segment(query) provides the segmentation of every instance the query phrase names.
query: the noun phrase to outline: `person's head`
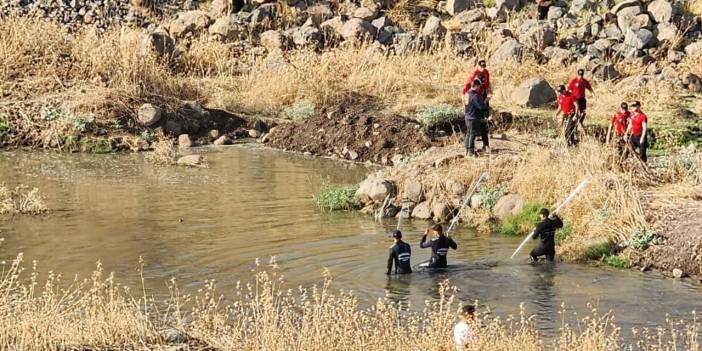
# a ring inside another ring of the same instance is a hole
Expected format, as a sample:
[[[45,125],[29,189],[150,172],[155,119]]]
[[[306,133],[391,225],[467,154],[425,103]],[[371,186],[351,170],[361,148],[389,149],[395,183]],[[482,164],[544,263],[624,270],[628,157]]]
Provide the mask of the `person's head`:
[[[546,219],[549,215],[550,213],[548,209],[544,208],[542,208],[539,212],[539,216],[541,220],[542,220]]]
[[[625,112],[628,111],[628,104],[626,102],[622,102],[620,105],[620,107],[621,111]]]
[[[565,94],[567,91],[566,86],[562,84],[560,86],[559,84],[558,90],[560,94]]]
[[[443,231],[443,227],[439,224],[434,224],[430,229],[434,237],[440,237],[444,235]]]
[[[461,318],[464,320],[472,320],[474,316],[475,310],[475,306],[473,305],[465,305],[462,307],[461,314]]]
[[[578,69],[577,72],[578,77],[583,78],[585,73],[584,69]]]
[[[395,230],[392,234],[392,236],[396,242],[401,240],[402,239],[402,235],[401,231],[397,230]]]
[[[483,59],[482,59],[478,61],[478,66],[481,71],[485,70],[486,68],[486,61]]]
[[[634,111],[640,111],[641,104],[640,101],[634,101],[631,105]]]
[[[479,89],[479,88],[482,84],[480,80],[478,79],[474,79],[472,83],[471,82],[471,87],[474,89]]]

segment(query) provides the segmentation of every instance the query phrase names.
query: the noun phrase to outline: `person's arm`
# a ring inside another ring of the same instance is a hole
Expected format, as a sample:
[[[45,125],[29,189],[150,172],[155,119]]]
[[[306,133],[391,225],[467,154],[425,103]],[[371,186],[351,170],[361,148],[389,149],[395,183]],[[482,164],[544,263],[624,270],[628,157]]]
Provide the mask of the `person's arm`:
[[[391,248],[390,247],[387,263],[387,270],[386,274],[389,275],[390,275],[392,270],[394,258],[394,250]]]
[[[553,222],[554,227],[557,229],[561,228],[563,227],[563,223],[559,216],[555,214],[551,214],[549,217]]]
[[[627,140],[628,140],[632,129],[632,124],[630,123],[628,123],[626,130],[624,134],[624,139]]]
[[[426,248],[431,247],[431,241],[427,242],[427,233],[425,233],[422,237],[420,243],[420,248]]]
[[[532,237],[533,241],[534,240],[538,239],[540,235],[543,230],[544,223],[543,221],[538,224],[537,225],[533,232]]]
[[[457,244],[452,238],[448,238],[449,240],[449,245],[452,249],[456,250],[457,248]]]
[[[559,114],[560,116],[562,112],[561,106],[560,108],[560,104],[557,109],[557,111],[554,117],[557,123],[558,121]]]
[[[472,85],[473,80],[475,79],[476,73],[475,71],[471,73],[472,74],[468,77],[467,81],[464,86],[462,91],[462,95],[466,95],[470,89]]]
[[[640,144],[643,144],[644,141],[647,133],[647,122],[643,122],[642,125],[642,134],[640,140]]]

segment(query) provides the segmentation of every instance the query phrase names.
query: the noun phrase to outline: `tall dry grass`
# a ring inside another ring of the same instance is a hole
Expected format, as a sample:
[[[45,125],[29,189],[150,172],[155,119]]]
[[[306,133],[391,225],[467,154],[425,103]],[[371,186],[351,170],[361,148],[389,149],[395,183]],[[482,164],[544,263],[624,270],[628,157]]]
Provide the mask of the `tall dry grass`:
[[[37,188],[30,188],[24,185],[17,186],[13,189],[8,187],[4,184],[0,184],[0,214],[41,214],[50,211],[44,199]]]
[[[327,273],[322,282],[314,286],[289,289],[274,266],[256,266],[250,281],[242,282],[224,298],[214,282],[206,282],[196,294],[182,294],[173,279],[169,284],[171,295],[160,303],[145,293],[143,275],[141,288],[134,291],[118,283],[111,274],[105,274],[99,264],[90,278],[65,280],[61,275],[51,272],[45,277],[40,276],[34,262],[30,271],[24,271],[21,255],[5,267],[0,276],[0,347],[4,350],[109,349],[159,349],[186,341],[191,349],[260,350],[453,350],[452,330],[460,304],[447,282],[440,283],[438,299],[417,308],[404,308],[382,298],[369,307],[361,307],[361,303],[352,293],[335,290]],[[591,315],[574,318],[562,311],[562,328],[555,338],[547,339],[539,332],[531,318],[523,312],[516,316],[501,317],[492,315],[489,310],[482,309],[472,324],[477,338],[466,350],[617,350],[634,348],[644,350],[699,350],[699,322],[693,313],[690,321],[683,322],[673,321],[657,329],[633,331],[633,339],[624,340],[611,314],[602,314],[593,309]]]

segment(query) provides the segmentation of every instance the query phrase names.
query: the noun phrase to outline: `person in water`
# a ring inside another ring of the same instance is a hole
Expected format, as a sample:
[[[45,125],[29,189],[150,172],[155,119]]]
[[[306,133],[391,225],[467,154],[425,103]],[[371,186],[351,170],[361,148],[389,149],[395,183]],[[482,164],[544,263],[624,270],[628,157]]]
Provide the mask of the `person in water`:
[[[394,239],[394,243],[389,250],[389,255],[387,263],[387,275],[391,275],[394,263],[395,269],[395,274],[404,274],[413,273],[410,265],[411,251],[410,245],[402,241],[402,234],[398,229],[391,234]]]
[[[545,256],[547,260],[553,262],[555,257],[555,234],[556,230],[563,227],[563,222],[556,214],[550,214],[549,210],[545,208],[542,208],[539,213],[541,222],[536,227],[532,235],[532,240],[540,239],[539,245],[531,251],[530,258],[533,262],[537,262],[540,256]]]
[[[442,226],[439,224],[435,224],[423,234],[420,244],[420,248],[427,248],[431,247],[432,251],[432,255],[430,260],[428,263],[428,267],[433,268],[447,268],[447,259],[449,248],[456,250],[457,246],[456,242],[448,236],[444,235]],[[427,236],[430,230],[434,239],[427,241]]]

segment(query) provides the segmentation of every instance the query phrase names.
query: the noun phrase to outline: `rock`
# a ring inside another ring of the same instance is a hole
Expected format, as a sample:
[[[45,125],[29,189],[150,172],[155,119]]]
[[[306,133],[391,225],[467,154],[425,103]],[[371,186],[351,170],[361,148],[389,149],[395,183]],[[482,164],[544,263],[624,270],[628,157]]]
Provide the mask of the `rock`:
[[[178,136],[178,145],[181,147],[188,148],[193,146],[193,144],[188,134],[182,134]]]
[[[681,269],[675,268],[672,272],[674,278],[679,279],[683,278],[684,277],[684,273]]]
[[[218,19],[210,26],[208,30],[209,34],[213,36],[219,40],[224,41],[234,40],[239,38],[246,34],[246,28],[245,28],[237,23],[235,21],[232,17],[228,16],[226,17],[222,17]]]
[[[429,201],[425,201],[420,203],[416,206],[415,207],[412,212],[412,216],[413,218],[422,219],[428,219],[432,218],[432,211],[430,207]]]
[[[209,17],[216,18],[227,17],[241,8],[237,8],[234,0],[213,0],[210,5]]]
[[[612,23],[605,26],[603,32],[603,36],[610,39],[617,40],[621,39],[623,35],[623,33],[617,25]]]
[[[283,34],[279,31],[275,30],[269,30],[261,33],[260,38],[261,45],[265,47],[269,52],[278,52],[284,50],[287,46],[287,40]]]
[[[277,8],[277,4],[268,3],[260,6],[253,11],[248,18],[249,26],[253,29],[257,29],[261,27],[265,24],[271,22],[274,18]]]
[[[215,140],[214,140],[213,144],[216,145],[220,146],[223,145],[227,145],[231,143],[231,142],[227,136],[223,135],[224,136],[221,136]]]
[[[449,33],[446,37],[446,43],[449,48],[457,55],[462,55],[469,54],[473,47],[472,37],[473,39],[472,33],[460,32],[458,33]]]
[[[371,175],[358,185],[359,187],[355,194],[355,199],[362,204],[365,204],[373,202],[382,203],[388,195],[394,195],[394,185],[391,181],[379,178],[374,175]]]
[[[479,3],[483,3],[476,0],[447,0],[445,7],[446,11],[452,16],[454,16],[460,13],[473,8]]]
[[[353,12],[353,17],[362,19],[366,21],[370,21],[376,18],[378,14],[376,7],[372,9],[367,7],[361,7],[357,9]]]
[[[500,46],[492,55],[489,60],[491,65],[496,65],[503,64],[509,62],[517,62],[521,60],[521,56],[523,52],[524,46],[514,38],[507,38]]]
[[[544,49],[543,54],[550,62],[561,64],[569,64],[572,60],[572,52],[568,50],[557,47],[551,46]]]
[[[547,18],[550,21],[554,21],[564,16],[566,12],[562,7],[555,6],[551,6],[548,11]]]
[[[626,8],[633,7],[641,7],[641,4],[639,0],[624,0],[619,2],[614,6],[610,9],[610,13],[615,14],[617,14],[622,10]]]
[[[393,25],[391,19],[390,21],[389,17],[384,16],[373,20],[371,23],[375,28],[379,31],[385,28]]]
[[[160,331],[161,337],[165,343],[172,344],[181,344],[187,342],[189,338],[185,333],[177,329],[173,328],[167,328],[167,329]],[[189,155],[192,156],[200,156],[198,155]],[[180,162],[180,159],[177,161]],[[185,156],[184,158],[189,156]]]
[[[631,29],[628,29],[625,37],[624,44],[639,50],[650,47],[655,43],[654,36],[652,32],[646,29],[640,29],[635,31]]]
[[[149,127],[155,124],[160,121],[162,113],[161,109],[151,104],[146,103],[142,105],[138,110],[137,115],[139,123],[143,126]]]
[[[344,24],[344,22],[340,16],[337,16],[325,21],[320,24],[320,29],[325,32],[328,33],[330,32],[339,35],[341,35]]]
[[[422,202],[424,199],[424,195],[422,183],[410,180],[405,182],[403,190],[403,200],[405,199],[408,201],[416,203]]]
[[[373,25],[366,21],[362,19],[358,18],[353,18],[344,23],[340,31],[342,37],[347,40],[357,39],[364,40],[373,40],[377,33],[377,29]]]
[[[188,155],[180,157],[177,161],[176,160],[177,165],[186,166],[197,166],[201,164],[202,162],[202,156],[197,154],[192,154],[194,155]]]
[[[656,38],[658,42],[672,42],[676,39],[678,34],[678,30],[676,26],[671,23],[659,23],[656,27],[654,31]]]
[[[619,72],[618,72],[613,64],[607,64],[597,65],[592,72],[593,77],[602,81],[614,80],[621,76]]]
[[[645,28],[646,29],[653,29],[653,22],[651,18],[648,14],[644,13],[634,17],[630,24],[630,28],[636,30]]]
[[[647,10],[648,12],[653,18],[657,23],[669,23],[672,21],[673,17],[677,15],[678,10],[670,1],[666,0],[654,0],[648,5]]]
[[[631,7],[627,7],[621,10],[617,14],[617,23],[619,28],[622,32],[626,32],[626,30],[630,28],[632,23],[636,17],[642,13],[642,10],[640,6],[633,6]]]
[[[307,14],[316,26],[320,26],[323,22],[333,18],[334,14],[329,5],[327,4],[321,3],[315,5],[309,6],[306,11]]]
[[[570,7],[569,12],[577,16],[584,11],[589,10],[594,10],[596,7],[596,3],[595,3],[590,0],[573,0],[571,3]]]
[[[428,37],[441,38],[446,32],[446,28],[441,24],[441,19],[435,16],[430,16],[427,20],[422,28],[421,34]]]
[[[685,53],[689,56],[693,58],[696,58],[702,56],[702,41],[698,41],[688,45],[684,48]]]
[[[293,31],[292,37],[293,43],[299,47],[314,46],[321,44],[322,39],[322,35],[320,31],[316,27],[312,26],[304,26]]]
[[[702,93],[702,79],[698,76],[692,73],[688,73],[683,76],[682,81],[683,86],[691,92],[694,93]]]
[[[449,180],[446,184],[447,191],[448,191],[450,195],[455,196],[460,196],[464,194],[465,192],[465,187],[463,183],[453,180]]]
[[[457,21],[461,24],[466,25],[470,23],[477,22],[485,20],[487,16],[484,8],[475,8],[475,9],[464,11],[457,14],[451,21]]]
[[[680,51],[674,50],[669,50],[667,56],[667,58],[670,62],[677,63],[681,62],[684,58],[685,57],[685,53]]]
[[[530,107],[539,107],[555,101],[557,97],[554,90],[544,78],[529,78],[517,87],[513,89],[511,96],[513,101],[518,105]]]
[[[194,36],[205,31],[205,30],[211,23],[210,17],[204,11],[198,10],[181,12],[180,12],[175,20],[169,25],[170,33],[176,38],[182,38],[188,35],[192,35]]]
[[[665,81],[674,82],[678,79],[678,74],[674,67],[670,66],[665,66],[662,70],[658,78],[661,80]]]
[[[459,153],[455,154],[452,154],[441,157],[436,160],[433,165],[438,168],[449,164],[457,160],[462,159],[466,156],[462,153],[458,154]]]
[[[519,41],[528,46],[542,50],[545,48],[554,44],[556,39],[556,33],[551,27],[543,25],[536,20],[527,20],[520,26],[519,35]]]
[[[513,214],[518,214],[522,210],[523,204],[523,200],[521,196],[517,194],[507,194],[509,195],[502,196],[497,202],[493,208],[493,213],[499,220],[503,219],[507,216]]]
[[[469,206],[473,209],[477,209],[481,207],[482,205],[482,196],[479,194],[475,194],[471,196],[471,197]]]
[[[358,153],[352,150],[349,150],[348,152],[348,156],[350,160],[357,160],[359,156]]]
[[[249,137],[254,138],[259,138],[261,136],[261,132],[255,129],[249,129],[248,132]]]
[[[410,33],[398,33],[393,36],[393,47],[394,51],[398,54],[402,54],[416,50],[417,45],[413,35]]]
[[[441,202],[437,202],[432,206],[433,220],[440,223],[446,222],[450,219],[452,212],[451,207],[446,204]]]
[[[178,136],[183,133],[182,132],[182,126],[177,122],[173,120],[167,120],[163,126],[164,133],[170,136]]]
[[[519,6],[521,1],[517,0],[496,0],[495,3],[495,8],[499,10],[504,10],[509,11],[516,10]]]
[[[144,39],[143,44],[143,49],[142,49],[144,53],[155,53],[159,58],[164,57],[168,57],[172,56],[175,48],[175,41],[168,33],[160,32],[149,33]]]

